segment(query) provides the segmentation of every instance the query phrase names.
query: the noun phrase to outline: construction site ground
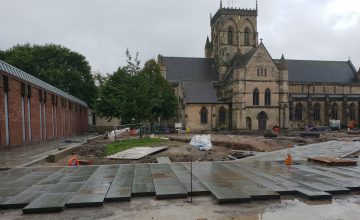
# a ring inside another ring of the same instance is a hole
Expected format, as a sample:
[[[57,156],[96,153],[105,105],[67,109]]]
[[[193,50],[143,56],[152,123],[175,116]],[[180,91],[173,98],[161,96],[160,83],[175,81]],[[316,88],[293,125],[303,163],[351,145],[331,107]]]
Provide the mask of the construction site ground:
[[[138,160],[114,160],[106,159],[104,154],[106,145],[112,142],[105,135],[100,136],[87,142],[76,148],[73,152],[81,160],[86,160],[91,161],[93,165],[110,164],[152,163],[156,163],[158,157],[167,157],[173,162],[206,161],[226,161],[231,160],[230,155],[236,151],[248,151],[255,154],[258,152],[269,152],[284,149],[289,145],[294,146],[298,146],[332,140],[338,140],[351,141],[357,138],[357,136],[349,135],[344,132],[335,131],[333,132],[328,132],[319,138],[304,138],[300,137],[299,133],[283,134],[278,137],[272,138],[267,138],[260,134],[227,134],[211,133],[211,140],[214,148],[210,151],[200,151],[191,146],[189,143],[194,134],[182,134],[178,135],[174,134],[163,135],[159,135],[159,137],[170,139],[152,146],[168,146],[166,150],[150,155]],[[38,164],[38,166],[60,166],[67,165],[69,158],[73,156],[71,154],[54,163],[50,163],[46,162]],[[135,138],[139,138],[126,136],[122,139]]]

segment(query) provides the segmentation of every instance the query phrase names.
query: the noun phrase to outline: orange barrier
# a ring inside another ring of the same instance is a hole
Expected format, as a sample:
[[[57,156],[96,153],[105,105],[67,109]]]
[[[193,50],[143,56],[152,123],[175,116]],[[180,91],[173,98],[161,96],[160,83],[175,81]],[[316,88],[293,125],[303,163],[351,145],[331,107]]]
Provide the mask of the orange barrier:
[[[355,121],[349,121],[347,125],[349,129],[354,129],[355,127]]]
[[[77,156],[73,156],[69,159],[68,164],[68,166],[79,166],[80,164],[79,160]]]

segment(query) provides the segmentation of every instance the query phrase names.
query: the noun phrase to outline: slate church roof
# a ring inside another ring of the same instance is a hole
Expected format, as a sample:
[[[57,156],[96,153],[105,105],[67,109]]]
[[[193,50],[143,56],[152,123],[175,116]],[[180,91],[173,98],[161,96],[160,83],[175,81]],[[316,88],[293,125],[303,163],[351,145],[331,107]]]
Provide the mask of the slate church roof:
[[[166,68],[166,79],[171,82],[179,82],[183,87],[186,102],[199,104],[204,103],[221,103],[218,101],[216,89],[213,84],[219,80],[217,71],[215,65],[215,60],[212,58],[195,58],[173,57],[162,57],[162,62]],[[289,83],[293,83],[297,82],[308,83],[358,83],[356,76],[357,72],[351,61],[324,61],[302,60],[296,60],[286,59],[289,73]],[[251,53],[253,56],[253,52],[249,52],[248,55],[243,55],[238,57],[233,66],[244,68],[251,58]],[[279,62],[278,58],[273,60],[275,63]]]
[[[291,60],[287,59],[288,68],[289,72],[289,82],[300,82],[331,83],[357,83],[356,76],[357,72],[351,61],[324,61],[302,60]]]
[[[182,86],[184,90],[184,98],[187,103],[206,104],[215,103],[219,103],[216,90],[213,85],[213,83],[218,81],[218,74],[216,68],[214,59],[210,58],[195,58],[173,57],[162,57],[162,61],[166,68],[166,79],[171,82],[179,82]]]
[[[214,58],[195,58],[173,57],[162,57],[162,61],[164,62],[166,69],[166,76],[167,80],[175,82],[186,81],[218,81],[218,76],[216,68]]]
[[[213,85],[213,82],[203,81],[183,81],[182,86],[183,84],[184,92],[184,97],[186,102],[188,103],[205,104],[220,103],[218,100],[216,90]]]

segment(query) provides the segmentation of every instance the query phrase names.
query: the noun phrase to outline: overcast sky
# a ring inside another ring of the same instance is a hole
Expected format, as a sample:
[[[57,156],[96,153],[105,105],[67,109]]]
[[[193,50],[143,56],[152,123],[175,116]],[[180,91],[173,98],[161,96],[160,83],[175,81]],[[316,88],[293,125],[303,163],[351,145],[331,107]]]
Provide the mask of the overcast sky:
[[[0,49],[5,50],[19,43],[43,44],[48,43],[60,44],[84,55],[92,66],[92,70],[104,73],[111,73],[126,62],[125,51],[128,47],[132,53],[139,52],[142,63],[151,58],[157,58],[157,55],[203,57],[206,36],[210,34],[209,13],[214,14],[219,7],[219,0],[71,0],[0,0]],[[283,52],[286,58],[296,59],[337,60],[345,61],[350,57],[356,68],[360,67],[360,0],[259,0],[258,31],[260,36],[273,58],[279,58]],[[232,5],[238,7],[255,8],[255,0],[223,0],[223,6]]]

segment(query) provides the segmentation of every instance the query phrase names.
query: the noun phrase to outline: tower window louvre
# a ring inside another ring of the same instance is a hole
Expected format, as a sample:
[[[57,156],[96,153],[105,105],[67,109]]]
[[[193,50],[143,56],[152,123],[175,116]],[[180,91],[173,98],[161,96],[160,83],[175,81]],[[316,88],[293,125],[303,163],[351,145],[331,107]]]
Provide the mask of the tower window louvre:
[[[232,27],[229,27],[227,37],[228,35],[228,45],[233,45],[233,36],[234,36]]]

